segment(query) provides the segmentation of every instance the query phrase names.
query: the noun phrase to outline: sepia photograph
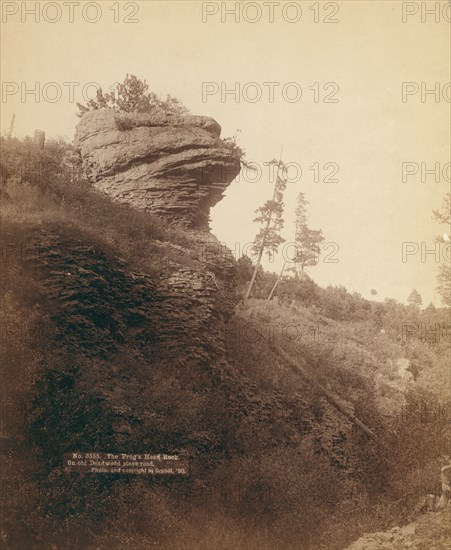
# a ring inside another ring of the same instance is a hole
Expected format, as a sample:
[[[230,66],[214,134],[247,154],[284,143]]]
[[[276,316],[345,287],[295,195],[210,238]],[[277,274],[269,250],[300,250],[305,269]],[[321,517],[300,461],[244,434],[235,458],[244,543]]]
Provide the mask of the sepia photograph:
[[[451,542],[451,0],[221,1],[185,0],[1,0],[0,237],[0,550],[449,550]]]

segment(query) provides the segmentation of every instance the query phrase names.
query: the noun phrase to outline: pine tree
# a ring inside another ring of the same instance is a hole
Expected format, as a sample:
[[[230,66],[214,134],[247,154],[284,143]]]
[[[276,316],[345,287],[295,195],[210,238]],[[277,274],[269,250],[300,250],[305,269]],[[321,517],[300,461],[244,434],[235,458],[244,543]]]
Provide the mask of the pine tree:
[[[442,299],[443,306],[451,306],[451,267],[446,264],[442,264],[439,268],[439,272],[437,276],[437,280],[438,284],[436,288]]]
[[[158,95],[153,92],[149,92],[149,86],[146,81],[138,78],[134,75],[127,74],[123,83],[116,83],[115,88],[110,93],[104,92],[100,87],[97,91],[96,98],[88,101],[87,105],[77,104],[79,111],[78,116],[80,117],[87,112],[91,110],[97,110],[103,108],[107,108],[121,112],[138,112],[142,113],[159,112],[167,114],[178,115],[188,114],[188,110],[182,104],[179,100],[169,95],[165,99],[161,99]]]
[[[436,289],[441,296],[443,305],[447,306],[451,306],[451,266],[445,263],[439,267],[439,272],[437,276],[437,285]],[[433,210],[433,218],[441,224],[446,224],[448,232],[450,232],[451,226],[451,193],[447,193],[443,202],[442,210]],[[443,237],[438,237],[437,240],[443,244]],[[448,239],[447,246],[451,246],[451,245]]]
[[[319,253],[319,245],[324,239],[321,230],[312,230],[307,227],[307,208],[308,202],[305,198],[305,194],[301,192],[298,196],[298,203],[295,212],[296,217],[295,236],[295,257],[293,258],[294,266],[287,269],[293,271],[296,277],[302,280],[305,276],[304,270],[306,266],[313,266],[318,263]],[[286,259],[276,281],[267,299],[267,303],[270,301],[282,277],[288,263]]]
[[[308,202],[305,197],[305,194],[301,192],[298,196],[298,204],[295,212],[296,218],[295,238],[296,252],[293,261],[295,265],[291,268],[301,279],[304,275],[305,267],[318,265],[319,257],[319,244],[325,240],[321,230],[313,230],[308,227],[307,208]]]
[[[407,301],[411,306],[418,308],[422,305],[422,298],[418,291],[415,289],[413,289],[408,298]]]
[[[266,252],[270,259],[277,252],[279,245],[285,241],[279,233],[284,224],[283,213],[284,208],[283,199],[283,195],[286,188],[287,178],[287,170],[280,157],[278,162],[275,158],[268,164],[271,166],[277,166],[277,169],[273,194],[272,199],[265,202],[263,206],[259,207],[256,211],[257,216],[254,221],[262,224],[263,226],[255,237],[253,248],[253,252],[256,257],[256,261],[252,277],[245,295],[245,299],[248,299],[251,293],[264,252]]]

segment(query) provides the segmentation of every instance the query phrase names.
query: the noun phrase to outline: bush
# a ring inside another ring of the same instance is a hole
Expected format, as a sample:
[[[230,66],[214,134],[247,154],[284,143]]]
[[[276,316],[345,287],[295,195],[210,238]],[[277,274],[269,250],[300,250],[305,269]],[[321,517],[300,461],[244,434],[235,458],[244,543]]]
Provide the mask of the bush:
[[[107,93],[103,92],[101,88],[97,90],[96,99],[91,99],[85,106],[78,103],[79,111],[78,116],[82,116],[86,112],[103,108],[112,109],[119,112],[129,113],[133,112],[146,113],[153,113],[177,115],[181,115],[188,114],[188,109],[177,99],[169,95],[164,100],[153,92],[149,92],[149,86],[146,81],[138,78],[134,75],[127,74],[123,83],[117,83],[114,91]]]

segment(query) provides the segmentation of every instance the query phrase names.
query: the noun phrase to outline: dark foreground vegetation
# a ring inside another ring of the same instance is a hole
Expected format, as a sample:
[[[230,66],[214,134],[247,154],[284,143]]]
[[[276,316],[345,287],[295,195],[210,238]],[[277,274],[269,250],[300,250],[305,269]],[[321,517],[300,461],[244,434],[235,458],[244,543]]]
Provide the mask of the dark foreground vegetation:
[[[93,191],[81,177],[78,159],[68,144],[52,141],[40,152],[28,140],[2,140],[2,336],[1,340],[2,424],[3,543],[10,549],[150,548],[199,549],[341,548],[366,531],[379,530],[408,519],[423,494],[437,491],[441,455],[449,453],[449,310],[387,302],[370,302],[341,288],[320,289],[311,279],[281,281],[274,300],[266,307],[265,299],[274,281],[272,275],[259,272],[254,299],[239,307],[225,330],[227,362],[188,369],[181,356],[167,353],[160,337],[162,323],[155,288],[170,266],[180,261],[180,248],[190,247],[185,236],[154,217],[115,203]],[[62,454],[76,450],[113,452],[185,452],[190,460],[190,475],[181,479],[68,473],[62,468]],[[317,388],[287,365],[274,349],[276,342],[376,434],[374,441],[334,407]],[[236,266],[239,289],[249,280],[249,266],[245,258]],[[410,361],[405,373],[397,362],[401,358]],[[439,324],[435,336],[421,332]],[[183,259],[196,265],[195,255]]]

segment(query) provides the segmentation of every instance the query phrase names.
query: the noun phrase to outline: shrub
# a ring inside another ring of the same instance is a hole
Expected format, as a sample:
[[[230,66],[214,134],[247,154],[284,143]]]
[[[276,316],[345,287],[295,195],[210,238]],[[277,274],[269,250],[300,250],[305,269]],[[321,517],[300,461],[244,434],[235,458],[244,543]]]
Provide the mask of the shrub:
[[[82,116],[86,112],[103,108],[108,108],[119,112],[132,113],[130,112],[149,113],[156,113],[178,115],[188,114],[188,109],[177,99],[169,95],[164,100],[153,92],[149,92],[149,86],[146,81],[138,78],[134,75],[127,74],[123,82],[115,84],[115,88],[111,93],[104,92],[99,88],[96,94],[96,98],[88,101],[87,105],[82,105],[77,103],[79,110],[78,116]]]

